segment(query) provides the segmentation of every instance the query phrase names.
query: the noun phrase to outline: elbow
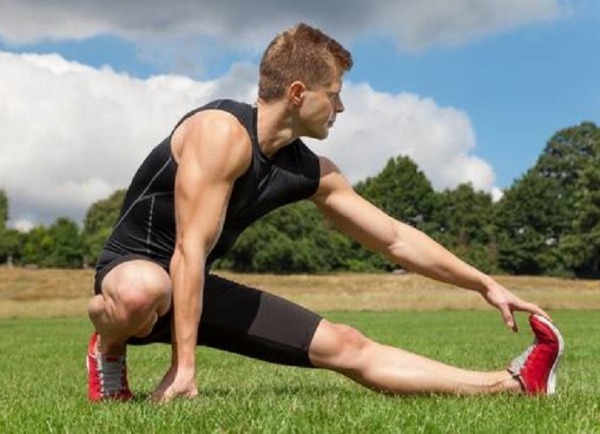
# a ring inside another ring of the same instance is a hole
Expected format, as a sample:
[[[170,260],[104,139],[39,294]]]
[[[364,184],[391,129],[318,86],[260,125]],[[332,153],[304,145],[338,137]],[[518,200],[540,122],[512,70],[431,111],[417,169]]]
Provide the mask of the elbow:
[[[404,233],[405,229],[403,224],[397,221],[393,221],[391,226],[390,239],[387,244],[386,242],[385,255],[392,259],[396,260],[400,259],[405,256],[405,252],[407,251],[407,245],[406,238]]]

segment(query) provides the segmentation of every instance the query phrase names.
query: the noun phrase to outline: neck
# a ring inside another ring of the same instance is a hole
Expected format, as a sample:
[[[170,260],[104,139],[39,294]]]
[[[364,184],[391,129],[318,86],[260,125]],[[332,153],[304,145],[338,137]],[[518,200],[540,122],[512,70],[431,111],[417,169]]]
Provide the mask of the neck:
[[[286,101],[265,102],[258,98],[257,103],[257,134],[258,142],[262,152],[268,156],[272,156],[284,147],[291,143],[299,137],[294,131],[292,118],[288,111]]]

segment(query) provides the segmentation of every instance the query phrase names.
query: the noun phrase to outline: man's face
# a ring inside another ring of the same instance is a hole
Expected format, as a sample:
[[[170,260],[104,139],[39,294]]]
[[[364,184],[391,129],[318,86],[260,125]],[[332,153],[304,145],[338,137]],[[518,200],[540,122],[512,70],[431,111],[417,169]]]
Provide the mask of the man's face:
[[[304,127],[306,136],[318,139],[324,139],[328,136],[329,130],[334,124],[337,114],[342,112],[344,109],[340,96],[342,85],[341,80],[335,80],[331,85],[315,87],[304,91],[302,104],[300,110],[300,117]]]

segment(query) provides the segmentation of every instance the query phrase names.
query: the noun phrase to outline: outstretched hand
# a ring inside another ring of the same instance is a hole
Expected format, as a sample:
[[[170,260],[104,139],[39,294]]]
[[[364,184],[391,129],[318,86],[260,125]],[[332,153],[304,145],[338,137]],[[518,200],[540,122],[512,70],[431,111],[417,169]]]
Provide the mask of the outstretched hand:
[[[151,396],[151,401],[158,403],[166,403],[178,397],[193,398],[197,396],[198,392],[195,380],[195,374],[194,370],[186,370],[178,369],[176,365],[172,365],[163,378]]]
[[[516,332],[518,331],[518,326],[514,316],[514,311],[522,311],[540,315],[551,320],[549,315],[537,305],[523,300],[498,283],[494,282],[486,290],[481,293],[485,300],[491,305],[497,308],[500,312],[506,326]]]

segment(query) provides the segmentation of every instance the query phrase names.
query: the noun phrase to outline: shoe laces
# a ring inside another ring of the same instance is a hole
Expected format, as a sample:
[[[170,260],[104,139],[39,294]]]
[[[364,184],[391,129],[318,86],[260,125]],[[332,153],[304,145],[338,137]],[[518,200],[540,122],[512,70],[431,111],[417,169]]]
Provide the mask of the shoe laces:
[[[510,365],[509,370],[512,375],[519,375],[530,361],[532,357],[530,357],[536,348],[538,344],[538,340],[539,339],[535,338],[532,344],[520,355],[515,358]]]
[[[113,355],[107,356],[98,355],[96,356],[98,363],[98,372],[103,395],[113,395],[128,391],[128,387],[126,375],[126,357]]]

